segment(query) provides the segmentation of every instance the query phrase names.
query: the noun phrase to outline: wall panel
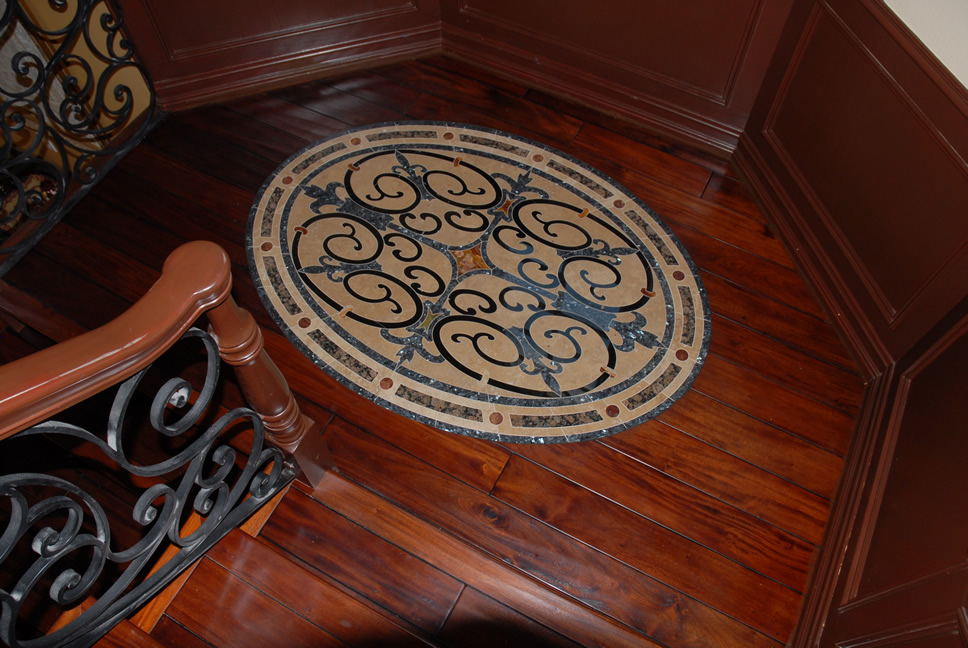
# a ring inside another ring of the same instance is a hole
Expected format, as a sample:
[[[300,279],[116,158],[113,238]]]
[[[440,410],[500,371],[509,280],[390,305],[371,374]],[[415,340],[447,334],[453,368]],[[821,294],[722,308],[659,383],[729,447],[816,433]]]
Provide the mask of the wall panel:
[[[256,0],[121,0],[131,37],[152,77],[161,107],[174,110],[304,80],[351,67],[374,64],[384,60],[409,58],[440,49],[439,7],[436,0],[293,0],[279,3]]]
[[[780,228],[808,248],[805,256],[814,260],[817,282],[832,289],[830,309],[843,314],[854,338],[867,337],[889,357],[899,358],[964,296],[968,264],[968,164],[968,101],[957,96],[959,85],[919,59],[918,46],[876,0],[832,0],[813,4],[791,42],[788,63],[763,91],[770,99],[757,106],[744,147],[765,167],[762,181],[778,190]]]
[[[966,485],[963,466],[968,446],[964,432],[968,367],[968,92],[879,0],[797,0],[734,160],[797,257],[868,373],[870,387],[793,647],[963,646],[968,639],[968,526],[962,520]]]
[[[658,0],[604,0],[593,3],[577,0],[442,0],[444,50],[494,67],[507,73],[610,112],[622,114],[696,146],[727,153],[733,149],[745,123],[792,0],[693,0],[682,4]]]

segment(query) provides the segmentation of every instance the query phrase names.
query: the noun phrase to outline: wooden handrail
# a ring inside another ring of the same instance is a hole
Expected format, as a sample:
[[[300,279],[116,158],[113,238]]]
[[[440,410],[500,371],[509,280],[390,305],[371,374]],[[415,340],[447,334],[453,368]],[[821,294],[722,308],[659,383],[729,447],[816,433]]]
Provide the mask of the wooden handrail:
[[[221,358],[234,367],[245,398],[265,424],[267,436],[276,445],[302,459],[305,452],[312,466],[302,466],[318,479],[331,460],[316,433],[299,455],[296,448],[315,424],[301,413],[284,378],[263,348],[262,333],[250,313],[239,307],[231,296],[231,266],[227,254],[213,242],[197,241],[182,245],[167,258],[160,277],[150,290],[127,311],[103,326],[0,367],[0,439],[11,436],[131,376],[152,363],[207,310],[213,336],[218,343]]]
[[[205,310],[225,300],[231,287],[228,258],[218,245],[206,242],[192,242],[179,247],[166,260],[161,277],[139,301],[114,320],[89,332],[0,367],[0,439],[16,433],[132,375],[147,366],[176,341]]]

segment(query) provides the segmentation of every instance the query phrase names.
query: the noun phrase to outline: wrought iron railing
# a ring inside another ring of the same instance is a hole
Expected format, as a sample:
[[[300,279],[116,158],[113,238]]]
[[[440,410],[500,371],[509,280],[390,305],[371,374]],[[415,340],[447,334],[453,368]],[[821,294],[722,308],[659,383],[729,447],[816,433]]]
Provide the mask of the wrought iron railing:
[[[217,541],[280,491],[300,470],[291,453],[328,460],[321,436],[309,433],[313,424],[301,414],[282,376],[264,351],[261,332],[250,314],[231,300],[228,256],[212,243],[189,243],[169,257],[162,277],[146,296],[116,320],[96,330],[0,367],[0,562],[0,642],[9,646],[87,646],[154,596]],[[215,397],[222,360],[233,366],[247,406],[224,411]],[[92,415],[89,405],[107,394],[107,415]],[[210,324],[210,333],[189,326],[204,311]],[[305,474],[327,467],[318,463]]]
[[[133,49],[122,33],[122,14],[119,6],[107,0],[0,0],[0,161],[0,277],[76,203],[113,164],[140,142],[156,121],[154,95],[148,75],[134,57]]]

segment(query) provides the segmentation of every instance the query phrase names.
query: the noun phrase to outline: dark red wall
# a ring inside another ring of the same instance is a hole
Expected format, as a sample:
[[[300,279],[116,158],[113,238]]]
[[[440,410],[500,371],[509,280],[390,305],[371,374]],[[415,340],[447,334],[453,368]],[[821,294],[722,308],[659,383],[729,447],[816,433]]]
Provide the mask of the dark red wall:
[[[131,38],[154,83],[159,104],[166,110],[176,110],[297,82],[354,67],[378,64],[382,61],[411,58],[441,49],[438,0],[201,0],[120,0]]]
[[[442,0],[443,41],[446,52],[486,65],[606,111],[619,114],[653,127],[665,135],[708,149],[731,153],[743,128],[790,7],[792,0],[694,0],[685,3],[662,0],[527,0]]]
[[[727,156],[733,150],[744,125],[793,0],[691,0],[686,4],[664,0],[393,0],[290,0],[282,3],[257,0],[120,0],[136,47],[153,80],[161,107],[175,110],[379,62],[442,52],[484,65],[603,110],[647,124],[668,137]]]

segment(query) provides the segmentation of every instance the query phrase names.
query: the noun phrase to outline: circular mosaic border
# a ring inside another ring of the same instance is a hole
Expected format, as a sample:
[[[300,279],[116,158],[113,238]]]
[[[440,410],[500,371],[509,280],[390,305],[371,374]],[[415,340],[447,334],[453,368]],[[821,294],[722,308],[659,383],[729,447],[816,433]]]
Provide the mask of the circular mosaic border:
[[[247,241],[250,268],[259,294],[275,321],[300,351],[349,388],[395,412],[440,429],[494,440],[545,443],[595,438],[625,430],[659,414],[690,388],[706,357],[710,333],[710,311],[698,271],[680,242],[645,204],[614,181],[572,157],[533,141],[477,126],[442,122],[404,122],[379,124],[349,130],[304,148],[280,166],[261,188],[250,212]]]

